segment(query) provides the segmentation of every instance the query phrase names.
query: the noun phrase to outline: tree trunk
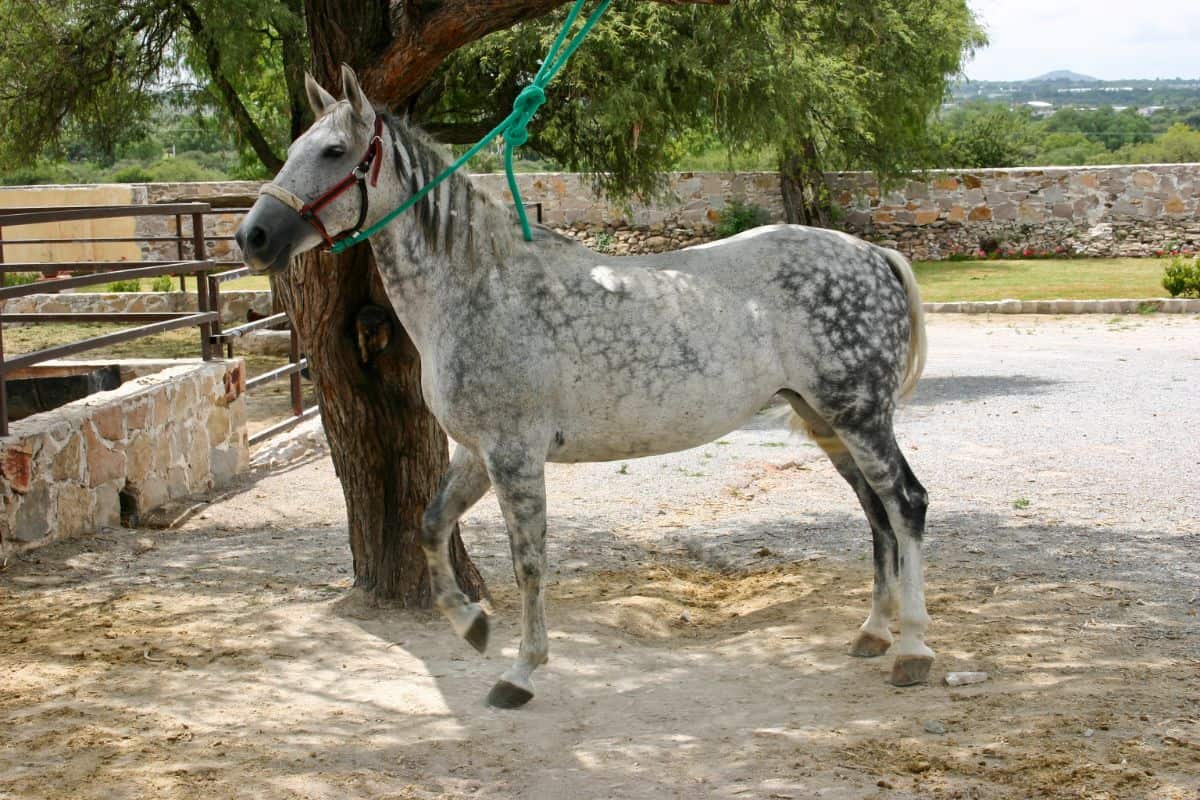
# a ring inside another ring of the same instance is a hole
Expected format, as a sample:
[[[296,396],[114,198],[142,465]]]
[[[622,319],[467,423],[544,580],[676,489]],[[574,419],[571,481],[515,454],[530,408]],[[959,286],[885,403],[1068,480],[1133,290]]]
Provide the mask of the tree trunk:
[[[423,402],[420,386],[420,366],[416,350],[396,318],[383,291],[370,247],[364,244],[336,256],[315,250],[295,259],[289,271],[276,282],[282,304],[294,322],[308,358],[334,465],[345,495],[356,585],[376,601],[398,602],[406,607],[428,607],[432,601],[428,571],[418,540],[422,517],[448,464],[447,438]],[[363,44],[386,45],[387,4],[345,0],[306,0],[306,11],[317,79],[336,93],[341,81],[337,66],[343,61],[360,68],[371,59],[372,49]],[[486,594],[485,583],[467,555],[456,528],[450,549],[460,587],[472,600]]]
[[[781,189],[786,222],[817,227],[829,227],[831,223],[829,194],[816,146],[809,140],[799,151],[786,152],[781,160],[780,173]]]

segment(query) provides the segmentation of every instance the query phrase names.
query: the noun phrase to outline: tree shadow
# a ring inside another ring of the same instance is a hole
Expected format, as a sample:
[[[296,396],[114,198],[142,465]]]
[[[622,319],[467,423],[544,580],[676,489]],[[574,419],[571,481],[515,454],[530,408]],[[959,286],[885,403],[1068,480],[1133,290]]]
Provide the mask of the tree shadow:
[[[850,660],[844,650],[870,603],[870,539],[858,514],[838,512],[773,518],[728,529],[690,532],[727,557],[719,569],[687,545],[621,568],[556,571],[547,590],[553,661],[537,673],[538,696],[524,711],[502,712],[485,707],[484,694],[515,653],[518,608],[506,561],[484,560],[498,602],[492,653],[480,658],[436,614],[364,607],[343,601],[349,582],[343,532],[337,529],[190,534],[139,556],[131,548],[137,532],[47,550],[38,573],[72,572],[69,584],[20,581],[33,567],[20,563],[0,579],[8,625],[2,665],[19,665],[26,696],[0,697],[0,721],[14,736],[0,747],[0,787],[23,797],[77,796],[452,797],[727,797],[801,793],[832,785],[863,797],[904,764],[869,763],[865,748],[880,739],[912,746],[923,717],[953,721],[961,704],[936,684],[898,692],[885,684],[888,659]],[[1003,521],[952,513],[931,520],[929,596],[939,668],[984,668],[992,683],[958,693],[974,700],[955,747],[993,746],[995,729],[1015,724],[1034,739],[1066,725],[1099,729],[1101,719],[1136,712],[1168,720],[1184,701],[1172,672],[1193,634],[1178,608],[1116,581],[1148,576],[1117,571],[1094,579],[1060,570],[1063,554],[1097,538],[1091,527],[1006,522],[1004,546],[974,557],[979,541],[950,535]],[[954,759],[953,747],[924,743],[938,754],[932,768],[975,790],[1012,789]],[[610,520],[579,515],[557,532],[562,550],[613,537]],[[1104,742],[1076,737],[1065,745],[1061,779],[1071,782],[1070,768]],[[1018,569],[1008,554],[1041,542],[1045,569]],[[1157,750],[1152,761],[1161,781],[1177,779]],[[472,539],[500,539],[499,531],[476,527]],[[1126,732],[1110,719],[1114,754]],[[1124,691],[1131,673],[1143,678],[1139,692]],[[1180,558],[1163,543],[1155,559]],[[1096,694],[1119,698],[1100,710]],[[1114,552],[1088,551],[1107,562]]]

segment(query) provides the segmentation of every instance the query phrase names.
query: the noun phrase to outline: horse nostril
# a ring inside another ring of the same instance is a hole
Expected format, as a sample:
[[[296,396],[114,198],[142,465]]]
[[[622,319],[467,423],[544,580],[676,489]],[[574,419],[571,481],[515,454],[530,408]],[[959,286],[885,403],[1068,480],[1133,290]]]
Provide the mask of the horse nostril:
[[[256,225],[250,229],[247,239],[247,243],[253,248],[261,248],[267,243],[268,237],[266,231],[260,226]]]

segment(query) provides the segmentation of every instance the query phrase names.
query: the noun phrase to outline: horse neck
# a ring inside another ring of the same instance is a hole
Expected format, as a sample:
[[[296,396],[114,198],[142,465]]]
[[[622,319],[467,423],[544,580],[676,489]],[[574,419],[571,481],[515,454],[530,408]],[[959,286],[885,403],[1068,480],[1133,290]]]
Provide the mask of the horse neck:
[[[444,317],[447,310],[469,300],[469,296],[487,290],[486,274],[503,266],[519,243],[510,211],[476,190],[465,175],[457,171],[372,239],[380,274],[396,311],[418,348],[433,329],[433,320]],[[389,119],[392,167],[387,173],[395,184],[382,194],[398,197],[397,204],[418,191],[448,166],[448,160],[424,134],[399,121]]]

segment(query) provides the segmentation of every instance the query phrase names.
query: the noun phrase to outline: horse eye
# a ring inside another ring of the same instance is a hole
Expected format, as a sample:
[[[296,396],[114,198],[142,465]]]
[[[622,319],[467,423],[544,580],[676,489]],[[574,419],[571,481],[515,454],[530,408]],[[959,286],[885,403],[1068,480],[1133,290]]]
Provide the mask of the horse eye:
[[[332,145],[325,148],[322,153],[322,158],[333,159],[342,157],[346,153],[346,148],[341,145]]]

